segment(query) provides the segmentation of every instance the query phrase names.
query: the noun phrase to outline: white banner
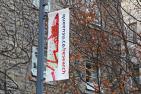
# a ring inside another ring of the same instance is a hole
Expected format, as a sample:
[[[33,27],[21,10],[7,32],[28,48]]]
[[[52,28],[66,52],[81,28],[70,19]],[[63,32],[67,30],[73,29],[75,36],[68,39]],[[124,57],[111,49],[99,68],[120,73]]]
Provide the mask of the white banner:
[[[45,12],[49,12],[50,10],[50,4],[51,0],[44,0],[45,4],[48,4],[46,5],[45,6]],[[39,9],[40,0],[32,0],[32,4],[37,8]]]
[[[47,56],[46,71],[46,82],[51,81],[61,80],[65,79],[69,79],[69,18],[70,20],[69,13],[69,9],[67,8],[68,9],[63,9],[58,11],[52,12],[48,14],[48,43]]]
[[[37,74],[37,47],[32,47],[32,63],[31,70],[32,76],[35,76],[36,78]]]
[[[37,56],[38,54],[37,47],[33,46],[32,49],[32,61],[31,70],[32,76],[36,78],[37,76]],[[43,77],[45,78],[46,76],[46,68],[44,67]],[[46,57],[44,58],[45,60],[46,62]]]

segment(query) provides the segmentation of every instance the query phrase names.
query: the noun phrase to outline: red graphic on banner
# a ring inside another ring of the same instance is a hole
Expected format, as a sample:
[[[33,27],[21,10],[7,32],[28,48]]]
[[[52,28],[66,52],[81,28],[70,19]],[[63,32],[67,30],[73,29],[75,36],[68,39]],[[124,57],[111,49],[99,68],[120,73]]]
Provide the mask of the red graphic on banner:
[[[57,55],[58,51],[58,40],[59,26],[59,14],[57,13],[53,21],[53,23],[51,27],[51,34],[48,39],[49,40],[51,40],[52,42],[52,39],[55,45],[55,48],[52,53],[53,53],[53,56],[54,60],[47,60],[48,63],[53,63],[58,65],[58,59]],[[55,68],[54,67],[48,65],[46,66],[53,71],[51,73],[53,80],[55,80],[55,72],[54,74]]]

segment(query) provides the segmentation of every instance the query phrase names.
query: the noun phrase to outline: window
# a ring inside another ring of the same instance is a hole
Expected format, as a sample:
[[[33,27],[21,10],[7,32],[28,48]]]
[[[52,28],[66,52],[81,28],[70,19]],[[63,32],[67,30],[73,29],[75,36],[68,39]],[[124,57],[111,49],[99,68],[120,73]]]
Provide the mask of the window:
[[[85,0],[85,2],[92,2],[97,0]]]
[[[89,3],[93,0],[85,0],[86,3]]]
[[[137,35],[136,35],[136,32],[137,32],[137,23],[136,22],[129,25],[130,27],[133,31],[130,32],[133,32],[133,42],[137,42]],[[134,32],[133,31],[134,31]]]
[[[137,29],[137,22],[132,22],[134,23],[130,23],[129,26],[127,33],[127,38],[130,42],[131,41],[135,43],[137,42],[137,33],[136,35]]]
[[[140,67],[139,64],[135,64],[134,66],[133,64],[133,77],[132,75],[133,79],[135,79],[136,82],[139,83],[139,71]]]
[[[98,8],[96,0],[85,0],[86,5],[85,9],[86,7],[86,12],[87,14],[91,14],[96,15],[91,17],[93,19],[94,17],[94,21],[91,23],[96,25],[98,26],[102,26],[101,25],[100,21],[101,23],[100,19],[101,21],[100,16],[100,12]]]

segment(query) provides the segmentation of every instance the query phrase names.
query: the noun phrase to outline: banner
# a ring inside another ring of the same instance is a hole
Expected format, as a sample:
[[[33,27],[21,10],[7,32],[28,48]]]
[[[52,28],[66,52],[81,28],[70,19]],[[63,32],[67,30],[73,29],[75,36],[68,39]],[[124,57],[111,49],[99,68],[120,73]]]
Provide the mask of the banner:
[[[32,76],[37,76],[37,47],[32,47],[32,63],[31,70]]]
[[[50,11],[50,7],[51,3],[50,5],[51,0],[44,0],[45,4],[46,4],[45,7],[45,12],[49,12]],[[39,9],[40,0],[32,0],[32,4],[38,9]]]
[[[48,43],[47,56],[46,71],[46,82],[51,81],[61,80],[65,79],[69,79],[69,18],[69,9],[67,8],[68,9],[63,9],[58,11],[52,12],[48,14]]]
[[[32,49],[32,62],[31,69],[32,77],[35,77],[36,79],[37,75],[37,56],[38,54],[37,47],[33,46]],[[45,78],[46,76],[46,68],[44,67],[43,77]],[[46,57],[44,59],[46,62]]]

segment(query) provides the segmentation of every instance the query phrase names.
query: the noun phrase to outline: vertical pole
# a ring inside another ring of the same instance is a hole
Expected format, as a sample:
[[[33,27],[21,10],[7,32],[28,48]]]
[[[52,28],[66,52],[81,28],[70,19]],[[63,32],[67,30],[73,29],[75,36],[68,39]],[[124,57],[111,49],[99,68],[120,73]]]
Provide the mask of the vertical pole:
[[[39,30],[38,45],[38,53],[37,68],[37,81],[36,85],[37,83],[36,90],[36,94],[43,94],[43,77],[44,63],[44,39],[45,31],[44,16],[44,2],[45,4],[44,0],[40,0],[39,13]]]

